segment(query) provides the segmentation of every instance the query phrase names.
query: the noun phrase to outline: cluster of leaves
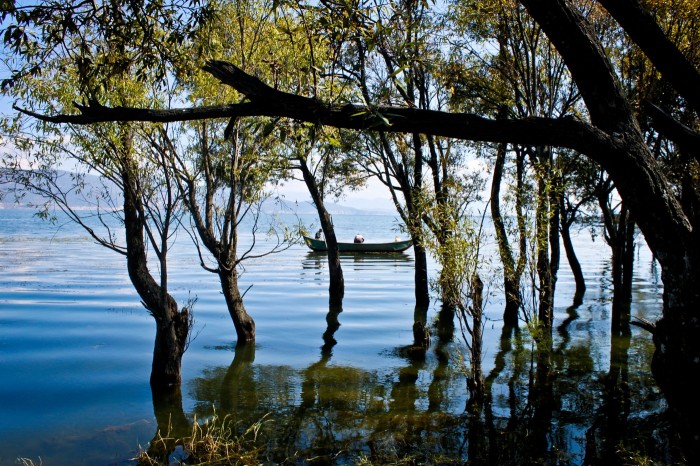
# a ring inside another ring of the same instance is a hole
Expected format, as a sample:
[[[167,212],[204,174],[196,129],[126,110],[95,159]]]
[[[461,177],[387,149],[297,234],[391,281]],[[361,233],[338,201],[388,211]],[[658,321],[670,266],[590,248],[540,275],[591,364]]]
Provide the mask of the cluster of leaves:
[[[17,59],[12,62],[11,76],[2,81],[2,90],[13,86],[26,77],[40,75],[55,68],[55,59],[70,57],[79,70],[80,87],[90,98],[105,97],[111,93],[105,82],[109,77],[126,72],[141,80],[158,81],[165,79],[172,69],[182,69],[183,56],[176,54],[179,47],[192,38],[198,26],[213,17],[213,9],[198,0],[151,1],[145,0],[68,1],[47,0],[34,4],[4,0],[0,17],[3,25],[2,39],[5,46]]]

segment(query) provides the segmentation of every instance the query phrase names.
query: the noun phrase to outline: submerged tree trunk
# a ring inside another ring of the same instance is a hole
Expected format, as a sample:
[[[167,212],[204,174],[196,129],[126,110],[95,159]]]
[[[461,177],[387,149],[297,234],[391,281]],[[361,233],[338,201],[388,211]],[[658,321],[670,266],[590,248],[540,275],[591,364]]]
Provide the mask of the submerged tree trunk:
[[[575,219],[572,214],[570,217],[564,206],[563,198],[560,203],[560,211],[562,216],[560,224],[560,234],[570,268],[574,277],[576,287],[573,300],[573,305],[577,306],[581,304],[586,290],[585,280],[580,263],[578,259],[572,242],[570,228]]]
[[[342,306],[330,303],[329,310],[326,316],[327,327],[322,336],[324,343],[321,349],[322,355],[326,355],[330,357],[332,353],[332,349],[337,343],[337,342],[334,336],[336,332],[340,327],[339,316],[342,311]]]
[[[635,225],[626,207],[622,207],[614,233],[616,237],[614,242],[612,258],[613,282],[612,321],[612,329],[614,333],[618,334],[628,328],[630,324],[630,318],[635,244],[634,243],[634,233]]]
[[[145,217],[134,169],[127,155],[122,162],[122,168],[124,220],[127,250],[127,267],[130,279],[141,299],[143,304],[156,321],[156,332],[150,381],[152,386],[158,387],[181,384],[181,362],[186,346],[191,323],[188,308],[179,309],[176,302],[166,289],[157,283],[148,269],[146,249],[144,239]]]
[[[617,214],[612,209],[610,199],[610,189],[603,188],[598,195],[598,201],[603,217],[605,241],[611,249],[611,271],[613,288],[611,326],[614,333],[618,334],[630,325],[631,292],[634,260],[634,235],[635,225],[626,203],[622,203]]]
[[[534,148],[536,168],[538,179],[535,234],[536,238],[536,267],[538,276],[539,294],[538,319],[543,328],[550,334],[553,326],[553,310],[554,296],[559,260],[559,242],[558,235],[559,223],[558,202],[553,193],[554,189],[552,175],[552,154],[550,148]]]
[[[324,235],[326,244],[329,269],[329,300],[332,305],[341,305],[344,294],[344,278],[339,255],[338,244],[331,216],[325,207],[324,202],[313,175],[306,164],[305,160],[299,159],[299,167],[302,172],[305,183],[316,208]]]
[[[415,270],[414,275],[415,291],[416,307],[428,308],[430,304],[430,300],[429,285],[427,267],[427,253],[425,248],[420,244],[420,240],[414,238],[413,248],[414,250]]]
[[[629,215],[625,226],[624,239],[626,246],[622,259],[623,263],[623,279],[624,287],[621,292],[621,296],[624,301],[630,303],[632,302],[632,290],[635,253],[635,232],[636,224]]]
[[[689,251],[686,260],[661,263],[664,280],[664,316],[651,328],[656,349],[652,361],[652,372],[670,405],[673,417],[679,426],[688,459],[688,464],[696,464],[700,459],[700,425],[697,421],[700,417],[700,403],[698,399],[698,384],[697,375],[700,371],[700,320],[697,316],[700,306],[700,252],[696,242],[696,247]]]
[[[426,348],[429,346],[431,341],[430,336],[430,332],[427,326],[427,312],[428,308],[423,306],[415,306],[414,313],[413,335],[414,337],[414,346]]]
[[[483,336],[483,283],[478,274],[473,276],[471,286],[471,306],[472,328],[472,336],[470,358],[471,367],[470,394],[470,399],[482,406],[484,397],[484,378],[481,364],[482,362]]]
[[[233,267],[228,269],[219,268],[218,273],[223,293],[227,307],[235,328],[237,336],[237,345],[241,345],[255,340],[255,323],[252,317],[247,313],[239,287],[238,280],[238,273],[237,268]]]
[[[518,327],[518,313],[521,305],[520,284],[520,277],[517,272],[515,262],[503,219],[500,210],[500,190],[506,156],[506,144],[499,144],[495,163],[490,196],[490,208],[498,244],[500,257],[503,267],[503,277],[505,301],[505,308],[503,313],[504,325],[511,327]]]
[[[413,153],[413,178],[410,190],[410,198],[406,198],[407,202],[409,215],[408,221],[412,227],[408,229],[414,242],[415,270],[415,286],[416,306],[428,308],[430,302],[429,295],[429,288],[427,268],[427,253],[423,243],[423,234],[422,219],[424,213],[420,205],[421,191],[423,188],[423,174],[424,156],[422,148],[422,141],[419,133],[412,133]]]

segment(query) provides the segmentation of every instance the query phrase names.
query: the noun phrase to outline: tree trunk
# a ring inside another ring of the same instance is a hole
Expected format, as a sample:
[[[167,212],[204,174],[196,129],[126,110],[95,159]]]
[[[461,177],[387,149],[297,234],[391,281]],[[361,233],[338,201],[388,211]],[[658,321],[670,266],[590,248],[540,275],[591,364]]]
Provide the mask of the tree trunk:
[[[627,220],[624,226],[624,241],[626,245],[622,259],[623,263],[623,277],[622,275],[624,286],[622,291],[621,289],[621,298],[626,302],[631,304],[632,298],[632,292],[635,246],[635,224],[630,215],[629,214]]]
[[[179,311],[176,301],[168,294],[167,290],[159,285],[148,270],[146,249],[144,240],[145,216],[134,169],[128,155],[122,161],[122,169],[124,220],[127,254],[127,268],[130,279],[144,305],[157,322],[150,381],[153,387],[162,387],[181,384],[181,361],[187,342],[190,325],[189,309],[185,308]]]
[[[430,332],[427,326],[427,307],[419,306],[415,306],[414,311],[414,322],[413,326],[414,346],[426,348],[429,347],[431,341],[430,336]]]
[[[490,208],[498,245],[500,258],[503,265],[503,277],[505,301],[505,307],[503,315],[504,325],[511,327],[517,327],[518,323],[518,313],[521,303],[519,281],[519,277],[516,273],[515,263],[502,216],[500,210],[500,189],[506,157],[506,144],[499,144],[495,163],[490,196]]]
[[[576,287],[573,300],[573,305],[576,306],[580,305],[583,301],[583,297],[585,293],[586,289],[585,279],[582,270],[581,266],[576,254],[571,237],[570,230],[571,220],[564,218],[561,222],[560,232],[565,251],[575,282]]]
[[[406,198],[409,215],[408,223],[409,231],[414,242],[415,270],[415,285],[416,307],[428,307],[430,303],[429,294],[429,288],[427,266],[427,252],[423,246],[422,219],[423,213],[420,209],[419,203],[420,193],[423,188],[423,171],[424,157],[422,147],[422,142],[420,134],[413,132],[412,137],[414,155],[413,160],[413,179],[410,191],[410,199]]]
[[[550,209],[549,224],[549,236],[550,250],[549,265],[550,271],[549,273],[551,282],[550,287],[551,298],[550,309],[552,324],[553,326],[554,303],[554,299],[558,277],[558,272],[560,265],[561,253],[560,240],[560,227],[561,219],[559,199],[559,187],[560,181],[558,177],[550,176],[551,179],[548,193]],[[552,162],[550,151],[550,165]]]
[[[688,464],[697,464],[700,459],[700,401],[697,394],[700,390],[697,376],[700,372],[700,321],[697,316],[700,304],[700,252],[697,245],[689,250],[687,256],[677,261],[660,261],[664,286],[664,306],[663,317],[652,327],[647,327],[652,331],[656,350],[652,360],[652,372],[671,408],[670,412],[680,432]]]
[[[331,216],[321,201],[320,207],[317,206],[320,222],[324,233],[327,249],[327,253],[329,268],[329,301],[332,306],[341,306],[344,294],[344,277],[341,265],[337,239],[334,228]]]
[[[331,216],[325,207],[321,193],[318,188],[316,180],[306,164],[306,160],[299,158],[299,167],[302,172],[305,183],[316,208],[324,235],[326,244],[329,269],[329,300],[331,305],[338,306],[342,305],[342,301],[344,294],[344,278],[339,255],[338,244]]]
[[[613,251],[612,260],[613,294],[612,307],[612,331],[616,334],[629,327],[630,322],[631,296],[634,256],[634,240],[628,236],[628,221],[620,217],[619,234]],[[632,231],[635,226],[632,222]]]
[[[342,311],[342,306],[331,304],[329,306],[329,310],[326,316],[326,320],[327,326],[325,331],[322,336],[324,343],[321,349],[322,355],[330,357],[332,353],[332,348],[338,343],[334,337],[335,333],[340,327],[339,316]]]
[[[553,326],[553,309],[554,291],[558,266],[558,230],[555,236],[552,231],[553,226],[558,224],[558,213],[554,215],[551,201],[551,151],[547,148],[534,148],[538,175],[538,184],[535,233],[536,237],[536,265],[539,283],[539,295],[538,318],[543,328],[550,334]],[[553,243],[552,238],[557,238]]]
[[[232,320],[237,334],[237,345],[241,345],[255,340],[255,323],[253,319],[246,311],[240,291],[238,281],[238,273],[236,268],[225,269],[220,267],[218,273],[223,294]]]
[[[483,338],[483,283],[478,275],[474,275],[472,282],[471,298],[472,336],[470,360],[471,366],[470,395],[470,400],[478,401],[481,405],[484,398],[484,378],[481,364],[482,360]]]
[[[171,297],[165,307],[170,309],[162,309],[158,313],[162,315],[158,317],[153,313],[156,320],[156,333],[154,345],[152,367],[150,381],[152,386],[160,387],[181,384],[181,361],[186,346],[189,329],[189,320],[188,309],[184,308],[178,312],[177,305]]]
[[[430,304],[430,298],[427,265],[427,253],[425,249],[414,237],[414,242],[413,247],[414,251],[415,269],[414,275],[416,307],[421,307],[428,308]]]

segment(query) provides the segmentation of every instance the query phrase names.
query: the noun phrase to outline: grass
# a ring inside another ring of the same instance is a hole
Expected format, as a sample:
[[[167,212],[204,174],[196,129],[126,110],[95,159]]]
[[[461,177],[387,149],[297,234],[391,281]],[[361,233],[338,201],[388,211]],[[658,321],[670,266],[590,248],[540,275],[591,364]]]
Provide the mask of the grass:
[[[138,466],[152,466],[165,464],[200,465],[256,465],[265,462],[260,457],[260,451],[256,444],[257,437],[264,421],[263,419],[252,425],[240,437],[233,434],[232,423],[228,417],[220,419],[216,415],[203,423],[194,422],[190,436],[178,439],[170,437],[169,432],[163,437],[160,431],[150,444],[147,450],[142,450],[136,459]]]

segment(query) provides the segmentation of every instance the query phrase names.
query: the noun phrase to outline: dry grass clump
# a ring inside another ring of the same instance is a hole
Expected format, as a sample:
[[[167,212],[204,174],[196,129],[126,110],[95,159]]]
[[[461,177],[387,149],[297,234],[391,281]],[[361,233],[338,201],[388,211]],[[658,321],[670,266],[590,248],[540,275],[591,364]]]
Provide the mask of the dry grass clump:
[[[41,458],[38,459],[38,463],[34,463],[32,459],[26,458],[17,458],[17,460],[15,464],[17,464],[21,466],[42,466],[42,462]]]
[[[227,417],[220,419],[216,415],[203,423],[199,423],[195,418],[190,436],[177,439],[172,437],[168,433],[165,437],[159,432],[151,442],[147,450],[142,450],[136,459],[138,466],[152,466],[166,464],[199,465],[256,465],[264,463],[260,456],[260,451],[256,444],[257,437],[264,421],[263,419],[252,425],[240,436],[235,436],[231,420]]]

